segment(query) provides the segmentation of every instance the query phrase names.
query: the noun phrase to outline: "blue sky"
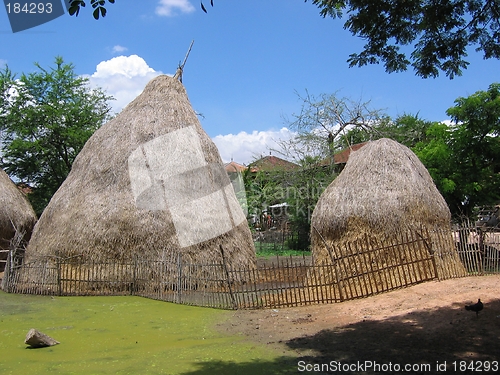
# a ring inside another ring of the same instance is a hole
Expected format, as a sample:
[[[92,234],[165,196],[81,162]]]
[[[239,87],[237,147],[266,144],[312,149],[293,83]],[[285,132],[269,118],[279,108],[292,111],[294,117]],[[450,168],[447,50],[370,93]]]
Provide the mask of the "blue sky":
[[[93,20],[89,4],[78,17],[62,16],[46,24],[14,34],[10,28],[5,8],[0,9],[0,65],[6,64],[16,73],[35,71],[34,61],[48,68],[58,55],[75,65],[76,73],[88,76],[93,84],[100,85],[119,100],[113,104],[117,111],[139,94],[150,79],[159,74],[172,74],[183,59],[191,41],[195,42],[184,72],[184,83],[194,109],[203,115],[200,120],[205,130],[216,142],[224,161],[250,162],[254,156],[266,153],[278,138],[290,136],[283,117],[290,118],[302,108],[297,93],[317,95],[337,92],[339,96],[371,101],[372,108],[383,109],[392,117],[404,114],[419,114],[422,119],[446,120],[445,110],[454,105],[455,99],[487,88],[489,84],[500,81],[500,60],[482,60],[481,55],[471,51],[469,58],[471,64],[462,76],[451,80],[443,76],[436,79],[420,79],[410,70],[404,73],[386,74],[382,65],[350,69],[346,61],[349,54],[360,51],[364,43],[343,29],[343,21],[320,17],[317,6],[302,0],[255,0],[251,1],[215,0],[213,8],[204,0],[208,13],[203,13],[197,0],[117,0],[115,4],[108,4],[108,15],[98,21]]]

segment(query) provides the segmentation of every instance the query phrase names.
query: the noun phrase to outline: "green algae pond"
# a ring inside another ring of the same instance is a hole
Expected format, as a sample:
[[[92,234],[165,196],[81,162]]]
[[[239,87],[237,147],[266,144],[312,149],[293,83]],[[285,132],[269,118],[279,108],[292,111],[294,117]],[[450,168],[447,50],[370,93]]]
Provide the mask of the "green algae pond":
[[[228,336],[215,330],[216,324],[230,317],[231,312],[213,309],[180,305],[133,296],[91,297],[58,297],[8,294],[0,291],[0,375],[13,374],[171,374],[281,374],[296,373],[297,369],[290,358],[283,358],[277,353],[264,346],[247,341],[243,335]],[[26,334],[32,327],[56,339],[60,344],[52,347],[33,349],[28,348],[24,341]]]

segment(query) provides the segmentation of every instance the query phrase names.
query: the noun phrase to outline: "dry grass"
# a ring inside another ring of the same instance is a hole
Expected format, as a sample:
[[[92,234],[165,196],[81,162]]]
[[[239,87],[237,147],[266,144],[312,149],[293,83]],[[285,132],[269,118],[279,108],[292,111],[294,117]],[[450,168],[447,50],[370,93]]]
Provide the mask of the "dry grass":
[[[36,215],[31,205],[23,194],[19,190],[4,171],[0,168],[0,250],[6,250],[10,249],[10,242],[16,235],[17,229],[20,240],[22,235],[25,243],[30,239],[32,231],[37,219]],[[3,272],[7,255],[6,251],[0,252],[0,272]]]
[[[447,261],[455,263],[457,272],[465,273],[451,240],[434,234],[436,232],[450,232],[450,211],[444,199],[439,192],[427,170],[411,150],[396,142],[385,138],[368,143],[357,151],[352,153],[343,171],[330,185],[321,196],[312,215],[312,252],[317,263],[332,259],[330,254],[334,247],[338,253],[333,257],[342,257],[350,254],[349,243],[362,241],[367,237],[383,246],[397,243],[396,237],[401,233],[415,234],[429,232],[429,251],[448,253]],[[384,263],[377,259],[373,259],[379,269],[385,267]],[[402,259],[405,249],[401,248],[396,257]],[[438,272],[442,268],[438,263]]]

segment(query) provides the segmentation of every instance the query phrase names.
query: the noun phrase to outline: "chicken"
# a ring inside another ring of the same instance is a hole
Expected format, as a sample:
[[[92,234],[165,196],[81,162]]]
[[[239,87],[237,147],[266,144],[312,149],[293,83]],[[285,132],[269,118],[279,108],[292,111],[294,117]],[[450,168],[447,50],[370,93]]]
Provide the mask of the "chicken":
[[[466,305],[465,308],[466,310],[471,311],[475,311],[477,316],[480,310],[481,311],[483,308],[483,304],[479,298],[478,301],[476,304],[470,305]]]

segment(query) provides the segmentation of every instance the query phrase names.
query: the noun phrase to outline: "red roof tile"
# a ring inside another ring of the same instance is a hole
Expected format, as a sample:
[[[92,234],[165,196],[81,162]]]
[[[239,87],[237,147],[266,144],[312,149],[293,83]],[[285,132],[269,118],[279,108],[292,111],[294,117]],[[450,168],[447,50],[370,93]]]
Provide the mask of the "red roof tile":
[[[227,173],[231,173],[242,172],[246,170],[248,168],[243,165],[240,164],[233,161],[230,162],[225,164],[225,169]]]
[[[334,155],[334,164],[345,164],[349,158],[351,152],[359,150],[362,146],[363,146],[368,142],[362,142],[364,143],[355,144],[350,147],[345,149],[342,151]]]
[[[280,158],[272,155],[269,155],[258,160],[250,164],[251,172],[264,171],[269,171],[281,169],[282,170],[292,170],[300,167],[296,164]]]

